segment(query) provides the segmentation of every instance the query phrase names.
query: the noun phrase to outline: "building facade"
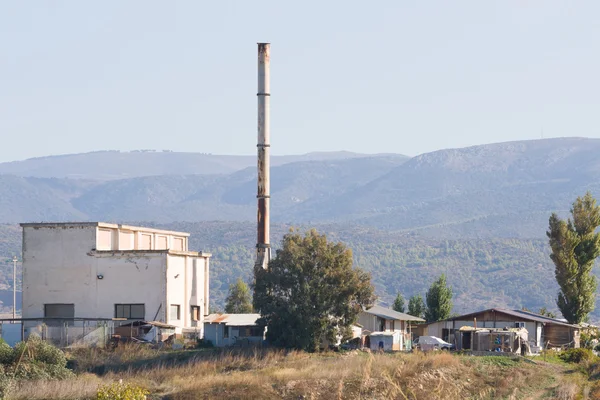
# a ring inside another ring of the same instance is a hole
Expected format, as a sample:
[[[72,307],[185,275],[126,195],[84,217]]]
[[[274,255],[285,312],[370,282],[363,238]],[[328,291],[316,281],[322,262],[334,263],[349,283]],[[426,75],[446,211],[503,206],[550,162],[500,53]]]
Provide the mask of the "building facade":
[[[23,285],[22,318],[111,318],[157,321],[176,326],[178,331],[188,327],[197,327],[202,331],[204,316],[208,314],[209,300],[209,253],[188,251],[188,233],[95,222],[83,223],[31,223],[21,224],[23,231]]]

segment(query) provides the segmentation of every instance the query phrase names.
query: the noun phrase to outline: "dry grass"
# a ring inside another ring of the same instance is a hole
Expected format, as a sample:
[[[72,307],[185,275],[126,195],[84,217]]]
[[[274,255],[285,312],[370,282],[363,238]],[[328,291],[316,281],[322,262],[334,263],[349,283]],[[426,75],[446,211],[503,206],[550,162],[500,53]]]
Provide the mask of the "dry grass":
[[[19,385],[9,399],[92,399],[99,384],[110,383],[121,379],[150,389],[153,399],[186,400],[212,398],[243,399],[366,399],[432,399],[467,398],[480,399],[503,398],[511,399],[536,398],[545,395],[563,399],[574,399],[579,389],[566,382],[557,382],[555,370],[521,362],[515,362],[497,357],[463,357],[442,352],[431,354],[388,354],[355,352],[346,354],[313,354],[267,350],[241,351],[207,351],[159,352],[149,349],[139,349],[137,356],[135,347],[127,347],[114,352],[92,351],[77,355],[79,375],[75,379],[61,382],[40,382]],[[104,366],[101,374],[92,374],[81,371],[98,370],[100,365]]]

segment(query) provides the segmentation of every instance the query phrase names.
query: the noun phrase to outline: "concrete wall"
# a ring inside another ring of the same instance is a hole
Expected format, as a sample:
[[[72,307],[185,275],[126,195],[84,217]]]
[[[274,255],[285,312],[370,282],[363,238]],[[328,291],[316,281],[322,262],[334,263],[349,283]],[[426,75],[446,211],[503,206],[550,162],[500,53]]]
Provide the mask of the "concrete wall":
[[[35,228],[23,228],[23,296],[22,313],[24,318],[44,317],[44,303],[75,303],[86,304],[85,307],[75,309],[76,316],[88,316],[83,314],[89,311],[95,311],[95,306],[88,305],[90,301],[90,291],[96,287],[95,261],[86,254],[95,247],[96,239],[96,226],[69,227]]]
[[[44,304],[74,304],[75,317],[92,318],[115,318],[115,304],[145,304],[145,320],[156,320],[173,324],[179,328],[197,326],[203,329],[203,318],[208,312],[208,258],[187,252],[187,236],[168,235],[152,229],[149,233],[142,230],[113,229],[107,225],[79,224],[52,224],[41,226],[23,226],[23,297],[22,312],[24,318],[44,318]],[[184,247],[185,251],[149,250],[109,250],[115,247],[155,247],[157,237],[163,236],[169,241],[180,236],[177,246]],[[170,304],[180,304],[180,320],[172,320],[169,315]],[[191,305],[200,306],[200,322],[192,322]],[[104,250],[96,251],[97,246]]]
[[[23,266],[23,318],[44,318],[44,304],[58,303],[75,304],[75,317],[94,318],[115,318],[115,304],[145,303],[146,319],[152,319],[165,299],[166,253],[143,254],[127,252],[94,253],[96,234],[96,227],[54,227],[50,228],[24,228]]]
[[[180,320],[171,319],[170,315],[167,316],[167,323],[180,327],[199,327],[201,332],[204,326],[203,322],[204,316],[208,314],[208,308],[205,303],[208,299],[208,295],[205,291],[205,279],[208,274],[208,258],[169,254],[167,265],[167,298],[168,310],[173,305],[180,305]],[[199,306],[199,321],[193,321],[192,316],[192,306]]]
[[[152,320],[165,321],[167,309],[165,305],[166,293],[166,253],[153,253],[145,254],[125,252],[98,253],[90,259],[96,265],[92,269],[93,280],[94,284],[89,288],[89,302],[75,302],[76,316],[89,317],[111,318],[115,317],[115,304],[132,304],[141,303],[145,305],[145,320]],[[81,290],[81,286],[70,289],[74,291]],[[97,279],[97,275],[102,275],[104,279]]]
[[[165,250],[170,249],[176,251],[188,251],[188,233],[166,231],[148,228],[101,223],[97,223],[97,227],[98,231],[95,249],[100,250]]]

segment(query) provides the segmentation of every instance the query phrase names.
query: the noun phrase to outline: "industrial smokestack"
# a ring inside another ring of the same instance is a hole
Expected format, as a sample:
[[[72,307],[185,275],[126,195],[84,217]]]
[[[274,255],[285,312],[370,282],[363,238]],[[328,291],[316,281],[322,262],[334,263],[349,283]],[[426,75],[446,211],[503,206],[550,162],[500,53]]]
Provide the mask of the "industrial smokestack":
[[[270,43],[258,43],[258,90],[257,94],[258,104],[258,141],[257,145],[258,157],[258,182],[257,198],[258,202],[257,225],[257,255],[255,267],[261,267],[266,269],[271,258],[270,237],[270,216],[269,212],[270,194]]]

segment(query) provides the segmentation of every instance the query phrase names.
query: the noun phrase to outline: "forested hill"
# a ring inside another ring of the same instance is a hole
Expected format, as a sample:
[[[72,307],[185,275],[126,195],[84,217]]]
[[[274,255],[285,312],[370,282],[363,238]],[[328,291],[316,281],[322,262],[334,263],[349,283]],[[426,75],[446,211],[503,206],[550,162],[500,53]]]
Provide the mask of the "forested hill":
[[[537,309],[545,307],[556,310],[554,300],[558,289],[553,277],[553,266],[548,256],[549,252],[546,240],[538,239],[472,239],[466,240],[434,239],[412,234],[390,232],[347,225],[332,224],[314,226],[318,231],[327,234],[330,239],[346,243],[353,251],[356,265],[371,272],[379,300],[389,305],[399,290],[406,298],[417,293],[424,294],[431,282],[442,273],[446,273],[455,293],[455,312],[466,312],[489,307],[504,307]],[[190,232],[190,249],[212,252],[210,287],[212,306],[222,309],[228,286],[239,277],[250,280],[254,259],[255,224],[235,222],[202,222],[198,223],[178,223],[155,225],[159,227]],[[20,229],[13,225],[2,225],[0,229],[0,256],[6,257],[0,269],[0,288],[7,287],[12,276],[12,255],[20,251]],[[289,225],[274,224],[272,231],[272,239],[275,245],[279,244],[283,234],[289,230]],[[600,320],[600,312],[593,313],[593,320]],[[299,226],[303,231],[313,226]],[[147,227],[151,223],[136,222]]]

